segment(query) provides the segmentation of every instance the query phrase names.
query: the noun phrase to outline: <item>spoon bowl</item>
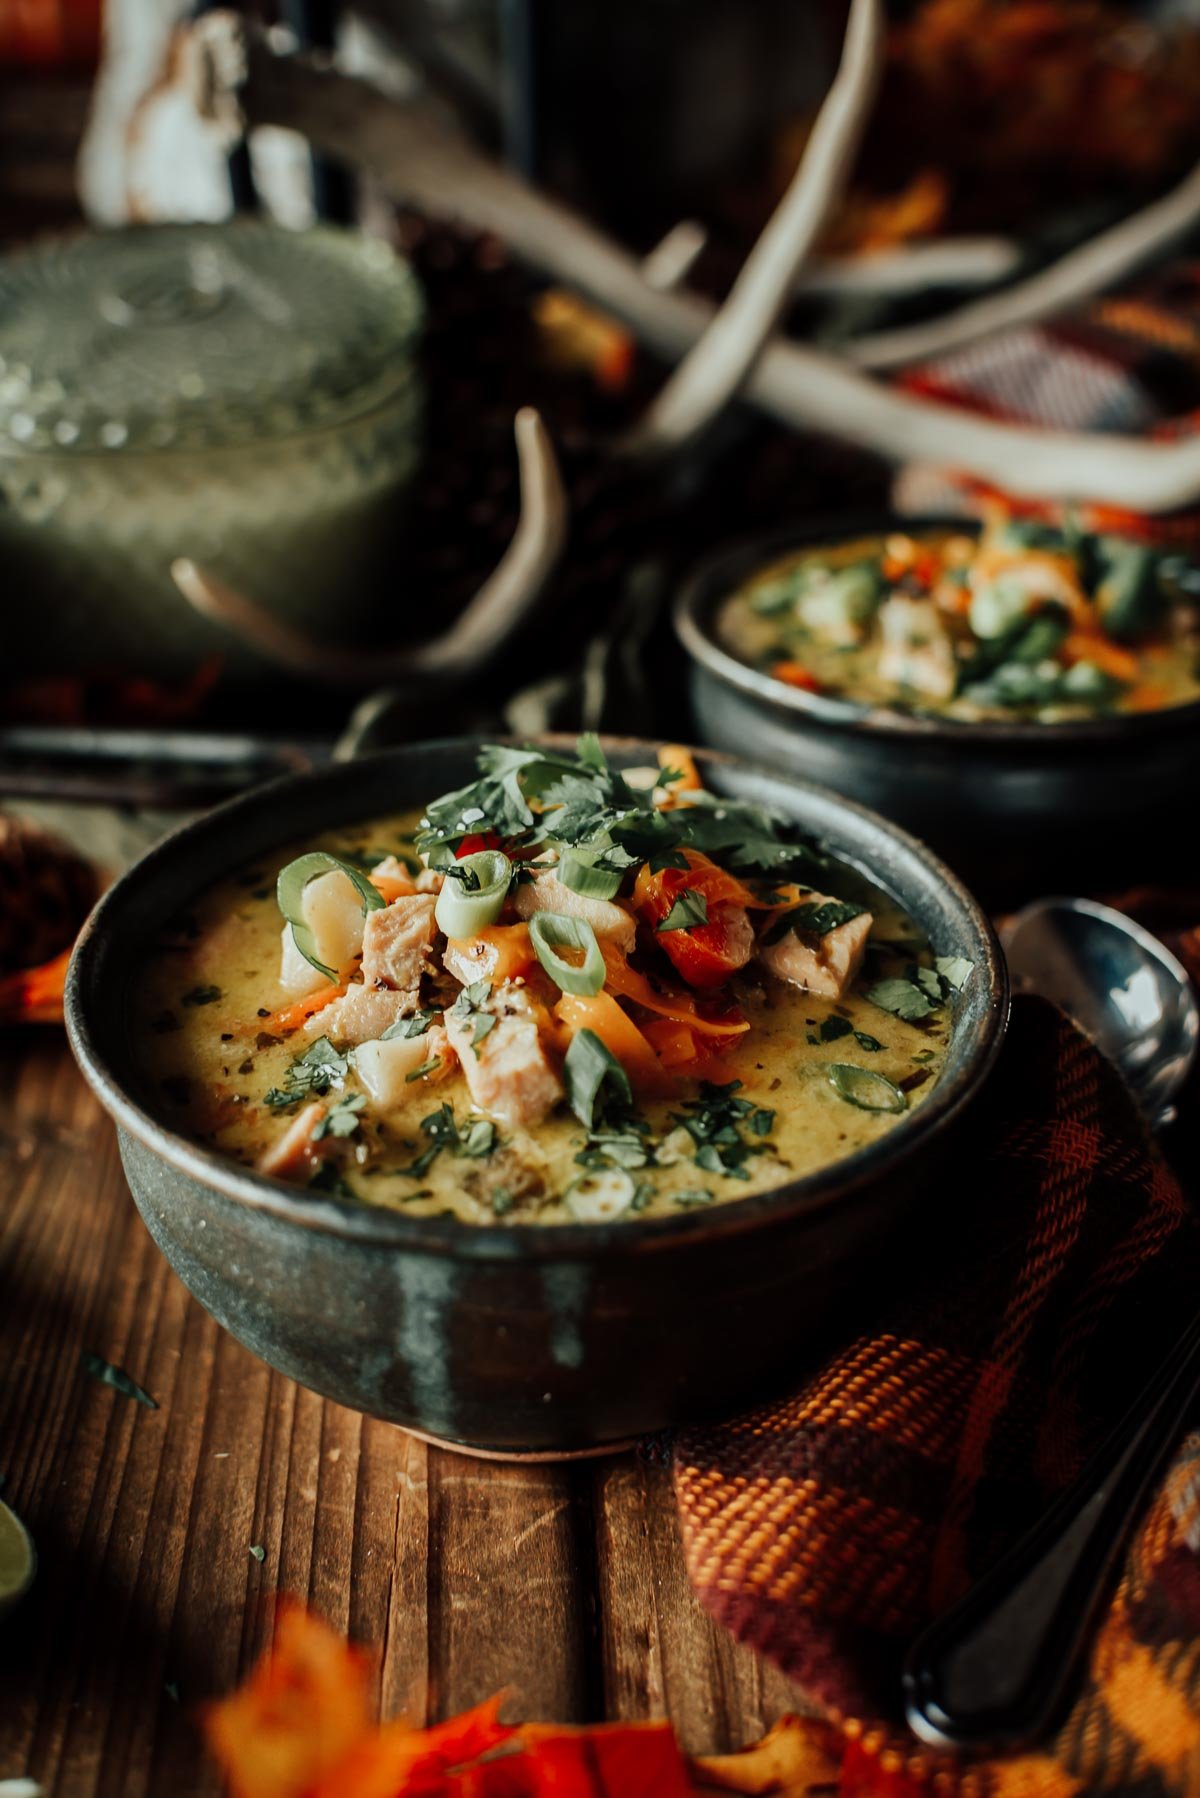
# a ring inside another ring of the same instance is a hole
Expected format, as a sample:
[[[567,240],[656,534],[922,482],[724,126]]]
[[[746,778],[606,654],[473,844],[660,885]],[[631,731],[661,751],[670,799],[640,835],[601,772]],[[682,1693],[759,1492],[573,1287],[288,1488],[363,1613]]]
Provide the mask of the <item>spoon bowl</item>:
[[[1118,1067],[1151,1129],[1162,1129],[1175,1116],[1174,1101],[1192,1067],[1200,1038],[1200,1015],[1186,970],[1154,936],[1118,911],[1090,899],[1053,897],[1028,905],[1010,921],[1002,936],[1014,990],[1032,990],[1058,1004]]]

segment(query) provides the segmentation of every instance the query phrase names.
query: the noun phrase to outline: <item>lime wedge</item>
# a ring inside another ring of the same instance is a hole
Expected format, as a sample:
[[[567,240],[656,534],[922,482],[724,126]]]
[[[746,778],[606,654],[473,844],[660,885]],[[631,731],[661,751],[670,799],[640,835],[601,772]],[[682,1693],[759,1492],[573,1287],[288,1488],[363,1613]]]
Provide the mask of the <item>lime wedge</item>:
[[[0,1615],[13,1606],[23,1597],[32,1583],[36,1569],[36,1555],[32,1539],[22,1522],[10,1508],[0,1500]]]

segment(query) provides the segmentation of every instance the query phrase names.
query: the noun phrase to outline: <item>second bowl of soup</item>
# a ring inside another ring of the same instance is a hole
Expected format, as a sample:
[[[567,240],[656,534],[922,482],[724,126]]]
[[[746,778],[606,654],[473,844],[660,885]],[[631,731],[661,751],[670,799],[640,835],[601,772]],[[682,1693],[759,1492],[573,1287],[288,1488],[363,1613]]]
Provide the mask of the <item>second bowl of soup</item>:
[[[1081,879],[1088,864],[1103,881],[1137,878],[1177,857],[1180,839],[1169,823],[1179,783],[1200,773],[1200,572],[1190,561],[1126,538],[1001,519],[981,530],[958,520],[851,520],[750,544],[707,565],[679,598],[675,625],[692,663],[692,700],[700,733],[718,746],[748,748],[790,772],[813,775],[901,820],[978,878]]]

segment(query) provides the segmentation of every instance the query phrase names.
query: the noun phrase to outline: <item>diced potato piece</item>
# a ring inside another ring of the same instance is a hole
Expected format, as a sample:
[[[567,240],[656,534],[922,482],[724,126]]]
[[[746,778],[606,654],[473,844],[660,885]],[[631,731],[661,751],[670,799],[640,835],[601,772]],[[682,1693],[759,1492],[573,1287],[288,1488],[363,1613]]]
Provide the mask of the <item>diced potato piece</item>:
[[[957,670],[952,645],[932,601],[893,594],[879,612],[881,639],[879,674],[882,680],[940,699],[952,698],[956,686]]]
[[[285,922],[281,934],[281,960],[279,983],[287,994],[296,998],[302,998],[328,984],[327,977],[301,954],[295,943],[291,925]]]
[[[823,935],[791,930],[775,942],[760,945],[758,959],[774,976],[819,995],[834,999],[841,998],[853,982],[861,966],[873,921],[872,914],[865,912]],[[811,902],[824,903],[822,896],[814,893]]]
[[[305,888],[301,901],[303,918],[312,933],[317,959],[336,972],[344,971],[361,952],[364,926],[363,903],[351,880],[341,870],[333,869],[312,879]]]
[[[630,914],[617,904],[580,895],[563,885],[553,871],[547,871],[517,888],[514,903],[518,915],[526,921],[541,910],[582,919],[590,923],[597,937],[612,940],[626,953],[633,949],[636,937],[636,925]]]
[[[355,1068],[372,1101],[379,1107],[386,1108],[401,1103],[410,1092],[413,1082],[410,1078],[429,1062],[437,1060],[439,1066],[433,1071],[439,1075],[447,1071],[451,1060],[456,1060],[444,1028],[433,1026],[422,1035],[370,1041],[360,1044],[355,1053]]]

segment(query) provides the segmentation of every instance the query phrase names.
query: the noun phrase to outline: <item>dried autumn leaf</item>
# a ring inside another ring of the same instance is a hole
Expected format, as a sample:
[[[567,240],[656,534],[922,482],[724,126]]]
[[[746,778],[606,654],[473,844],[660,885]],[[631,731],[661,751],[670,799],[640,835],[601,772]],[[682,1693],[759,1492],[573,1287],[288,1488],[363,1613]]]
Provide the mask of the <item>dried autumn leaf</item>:
[[[506,1694],[498,1694],[473,1709],[429,1728],[419,1729],[399,1720],[371,1730],[326,1776],[304,1788],[304,1798],[398,1798],[411,1792],[414,1798],[459,1791],[453,1770],[467,1768],[514,1737],[514,1729],[499,1722],[498,1712]],[[495,1782],[490,1788],[480,1779],[475,1788],[480,1794],[503,1789]],[[514,1785],[514,1794],[523,1789]]]
[[[694,1786],[670,1724],[663,1721],[598,1725],[581,1728],[542,1724],[524,1725],[516,1733],[536,1764],[541,1783],[530,1782],[530,1793],[552,1792],[577,1798],[693,1798]]]
[[[758,1743],[731,1755],[692,1758],[691,1766],[701,1782],[699,1791],[731,1791],[759,1798],[818,1798],[819,1794],[837,1793],[844,1746],[834,1727],[820,1720],[789,1714],[780,1719]]]
[[[302,1798],[337,1768],[372,1728],[367,1701],[367,1660],[321,1620],[286,1600],[278,1611],[274,1646],[237,1691],[207,1709],[203,1721],[209,1745],[229,1784],[232,1798]]]

